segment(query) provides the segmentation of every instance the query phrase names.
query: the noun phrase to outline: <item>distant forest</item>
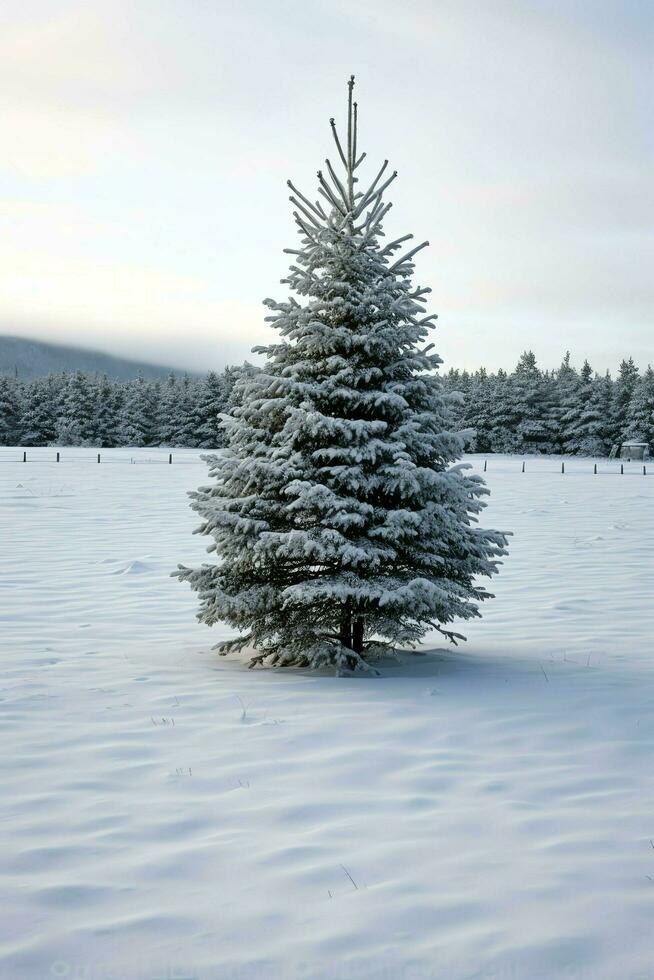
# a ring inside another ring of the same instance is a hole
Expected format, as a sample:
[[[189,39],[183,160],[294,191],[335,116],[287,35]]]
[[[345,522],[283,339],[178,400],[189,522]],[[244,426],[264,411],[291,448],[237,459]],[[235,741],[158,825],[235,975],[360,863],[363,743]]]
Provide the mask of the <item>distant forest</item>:
[[[454,410],[458,427],[475,429],[474,448],[480,452],[531,453],[562,453],[594,456],[608,455],[612,447],[626,440],[635,440],[654,444],[654,372],[650,366],[641,374],[631,357],[622,361],[616,378],[595,373],[586,359],[579,371],[571,365],[569,351],[556,371],[539,370],[533,351],[525,351],[511,374],[501,370],[494,374],[481,369],[473,373],[451,369],[444,377],[447,390],[461,392],[462,398]]]
[[[512,372],[489,373],[482,368],[473,373],[453,369],[443,375],[443,388],[451,405],[454,428],[472,430],[468,440],[469,448],[480,452],[537,453],[566,453],[582,455],[608,455],[612,446],[631,438],[654,445],[654,372],[650,366],[641,374],[632,358],[622,361],[617,377],[595,374],[587,361],[577,371],[567,354],[557,371],[540,371],[533,352],[526,351]],[[225,442],[219,416],[234,405],[234,385],[239,375],[258,371],[249,364],[209,373],[203,379],[171,374],[165,379],[118,381],[81,372],[53,374],[27,382],[8,376],[0,376],[0,445],[43,446],[47,445],[154,446],[219,447]]]

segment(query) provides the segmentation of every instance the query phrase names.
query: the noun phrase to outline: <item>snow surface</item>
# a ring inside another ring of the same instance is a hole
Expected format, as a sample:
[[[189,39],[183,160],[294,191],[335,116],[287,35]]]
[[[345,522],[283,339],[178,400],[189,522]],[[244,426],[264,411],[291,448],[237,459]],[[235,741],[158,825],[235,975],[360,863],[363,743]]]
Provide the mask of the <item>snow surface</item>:
[[[456,650],[435,639],[433,652],[382,665],[382,678],[317,676],[297,671],[250,671],[209,651],[225,633],[195,624],[196,597],[168,575],[178,562],[195,563],[205,552],[184,493],[206,480],[196,452],[175,451],[171,467],[165,450],[103,450],[99,467],[93,450],[64,448],[58,465],[52,449],[0,451],[0,568],[2,777],[0,861],[3,878],[0,977],[15,980],[61,977],[128,980],[302,978],[604,980],[654,978],[654,780],[654,603],[654,473],[643,478],[641,464],[612,463],[575,459],[533,458],[490,457],[487,478],[493,493],[484,524],[514,531],[511,552],[482,620],[467,625],[468,643]]]

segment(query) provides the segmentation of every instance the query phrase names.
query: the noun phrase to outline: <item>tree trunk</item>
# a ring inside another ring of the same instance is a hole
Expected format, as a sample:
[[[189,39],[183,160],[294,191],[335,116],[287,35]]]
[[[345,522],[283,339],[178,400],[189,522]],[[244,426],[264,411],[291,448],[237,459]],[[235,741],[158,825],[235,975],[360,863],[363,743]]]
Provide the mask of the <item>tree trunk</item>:
[[[340,641],[343,646],[349,649],[352,649],[352,626],[351,603],[350,598],[342,605],[340,628]]]
[[[364,620],[362,616],[358,616],[354,619],[352,631],[352,647],[355,652],[360,655],[363,653],[364,645]]]

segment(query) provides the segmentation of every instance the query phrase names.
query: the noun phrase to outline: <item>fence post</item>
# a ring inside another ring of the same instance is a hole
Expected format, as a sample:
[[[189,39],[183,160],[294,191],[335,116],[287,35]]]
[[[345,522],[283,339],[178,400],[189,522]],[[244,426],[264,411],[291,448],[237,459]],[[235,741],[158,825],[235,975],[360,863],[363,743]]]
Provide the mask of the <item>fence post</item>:
[[[523,459],[522,464],[522,473],[526,472],[525,471],[525,462]]]
[[[60,454],[59,450],[56,454],[56,462],[59,463],[60,461]]]
[[[564,474],[565,472],[565,464],[566,463],[562,462],[561,467],[561,473]]]
[[[646,465],[643,465],[643,475],[646,476]]]
[[[25,450],[23,453],[23,462],[26,462],[27,460],[27,454]]]
[[[100,464],[101,460],[101,456],[98,452],[97,457],[97,463]]]
[[[621,467],[620,472],[622,476],[624,473],[624,464],[621,463]]]
[[[171,464],[172,464],[172,453],[169,454],[168,463]]]
[[[487,460],[484,461],[484,466],[483,471],[486,472],[487,468]]]
[[[594,467],[594,473],[596,476],[597,472],[597,465],[595,462]]]

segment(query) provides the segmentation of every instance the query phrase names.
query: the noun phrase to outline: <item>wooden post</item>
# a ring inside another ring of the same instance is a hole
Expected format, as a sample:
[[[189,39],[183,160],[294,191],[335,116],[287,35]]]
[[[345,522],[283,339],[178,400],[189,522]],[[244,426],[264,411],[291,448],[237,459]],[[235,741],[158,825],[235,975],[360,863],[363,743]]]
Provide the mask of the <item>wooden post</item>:
[[[172,464],[172,453],[169,454],[168,463],[171,464]]]
[[[522,473],[526,472],[525,471],[525,462],[523,459],[522,464]]]
[[[621,467],[620,472],[622,476],[624,473],[624,466],[621,462]]]
[[[97,463],[100,464],[101,460],[101,456],[98,452],[97,457]]]
[[[565,472],[565,464],[566,463],[562,462],[561,467],[561,473],[564,474]]]
[[[487,470],[487,460],[485,460],[484,463],[484,467],[483,469],[485,473]]]
[[[56,454],[56,462],[59,463],[60,461],[60,454],[59,450]]]
[[[646,476],[646,467],[647,466],[643,465],[643,475]]]
[[[595,462],[594,467],[594,473],[596,476],[597,472],[597,465]]]
[[[25,450],[23,453],[23,462],[26,462],[27,460],[27,454]]]

